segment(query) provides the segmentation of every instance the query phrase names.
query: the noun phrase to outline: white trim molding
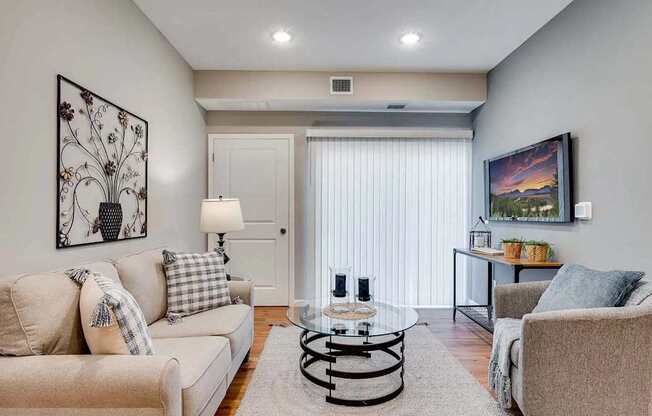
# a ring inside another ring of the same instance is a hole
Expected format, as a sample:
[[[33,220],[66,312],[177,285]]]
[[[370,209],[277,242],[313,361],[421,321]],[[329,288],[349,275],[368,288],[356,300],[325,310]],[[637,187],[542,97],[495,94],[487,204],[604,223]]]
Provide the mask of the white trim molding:
[[[312,128],[306,130],[306,137],[311,138],[345,138],[349,137],[362,138],[416,138],[439,139],[473,139],[473,130],[469,128],[400,128],[384,127],[382,128]]]

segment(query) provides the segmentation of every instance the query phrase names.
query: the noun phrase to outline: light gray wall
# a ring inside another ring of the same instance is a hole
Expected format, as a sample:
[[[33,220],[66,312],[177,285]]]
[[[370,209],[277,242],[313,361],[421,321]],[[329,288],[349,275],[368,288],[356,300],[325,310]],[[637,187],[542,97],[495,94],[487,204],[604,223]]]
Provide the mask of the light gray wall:
[[[386,126],[391,127],[471,127],[471,117],[467,114],[363,113],[313,112],[241,112],[211,111],[206,115],[208,133],[286,133],[295,135],[295,266],[295,297],[300,298],[314,294],[313,278],[305,270],[305,260],[307,256],[305,240],[306,227],[304,215],[305,211],[305,165],[306,143],[305,133],[307,128],[316,127]]]
[[[482,160],[570,130],[574,138],[576,201],[593,201],[594,217],[592,221],[559,226],[491,223],[496,239],[512,236],[547,240],[553,243],[558,259],[601,269],[622,268],[652,271],[651,239],[652,223],[650,219],[652,167],[652,119],[649,112],[652,107],[652,3],[648,0],[576,0],[488,74],[488,102],[474,114],[473,212],[476,216],[484,213]],[[475,277],[473,290],[474,300],[485,301],[485,280]],[[506,281],[506,270],[499,269],[500,277]],[[529,276],[534,279],[551,277],[547,275]]]
[[[206,145],[203,113],[194,102],[192,70],[160,33],[130,0],[0,0],[0,200],[0,274],[46,270],[68,266],[82,261],[99,259],[164,245],[185,250],[205,249],[205,238],[199,231],[199,204],[206,191]],[[149,151],[148,238],[104,244],[81,248],[55,249],[57,141],[56,132],[56,73],[60,73],[149,121]]]

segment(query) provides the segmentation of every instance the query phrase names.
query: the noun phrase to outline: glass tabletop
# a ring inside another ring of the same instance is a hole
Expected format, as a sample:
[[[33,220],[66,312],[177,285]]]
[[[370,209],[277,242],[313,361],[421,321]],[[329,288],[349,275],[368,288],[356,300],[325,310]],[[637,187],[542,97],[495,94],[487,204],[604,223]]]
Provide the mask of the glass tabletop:
[[[313,300],[297,302],[288,309],[287,318],[295,325],[309,331],[328,335],[357,337],[366,336],[379,336],[386,335],[407,330],[416,324],[418,319],[418,314],[413,308],[402,306],[395,306],[380,302],[375,302],[371,304],[376,310],[376,314],[368,318],[354,320],[329,317],[324,312],[324,308],[329,306],[329,299],[321,300],[315,299]]]

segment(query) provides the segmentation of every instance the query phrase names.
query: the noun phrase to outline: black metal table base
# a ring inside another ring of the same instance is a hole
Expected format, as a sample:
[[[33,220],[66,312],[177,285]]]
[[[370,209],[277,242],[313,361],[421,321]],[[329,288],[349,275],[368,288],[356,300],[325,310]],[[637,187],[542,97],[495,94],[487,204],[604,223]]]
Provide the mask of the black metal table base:
[[[332,336],[318,333],[314,333],[304,330],[300,336],[300,346],[303,351],[300,360],[300,369],[303,376],[318,386],[328,389],[328,394],[325,398],[327,402],[338,405],[357,407],[378,405],[393,399],[399,395],[404,389],[404,332],[393,333],[394,338],[390,340],[376,343],[370,342],[368,336],[362,344],[346,344],[333,342]],[[370,379],[388,375],[400,370],[400,385],[393,391],[383,396],[367,399],[346,399],[333,396],[333,392],[336,388],[336,384],[333,378],[354,379]],[[359,372],[352,372],[333,369],[333,364],[337,363],[337,357],[346,356],[354,356],[370,358],[373,351],[386,353],[397,360],[397,362],[385,368],[371,371]],[[325,372],[327,380],[321,378],[309,372],[306,368],[319,361],[327,362],[329,365]],[[310,343],[323,338],[329,338],[325,345],[327,352],[321,352],[311,348]],[[399,353],[389,348],[400,344]]]

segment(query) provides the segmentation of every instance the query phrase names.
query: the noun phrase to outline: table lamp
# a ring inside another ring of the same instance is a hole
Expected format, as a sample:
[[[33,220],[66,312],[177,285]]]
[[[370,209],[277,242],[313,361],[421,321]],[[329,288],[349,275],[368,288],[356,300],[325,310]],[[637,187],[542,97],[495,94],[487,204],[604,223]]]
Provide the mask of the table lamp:
[[[229,232],[238,231],[244,229],[244,224],[239,199],[233,198],[224,198],[220,195],[218,199],[203,199],[201,206],[201,215],[200,228],[202,232],[209,233],[216,233],[218,236],[218,252],[223,255],[225,264],[230,260],[226,254],[224,248],[224,235]]]

